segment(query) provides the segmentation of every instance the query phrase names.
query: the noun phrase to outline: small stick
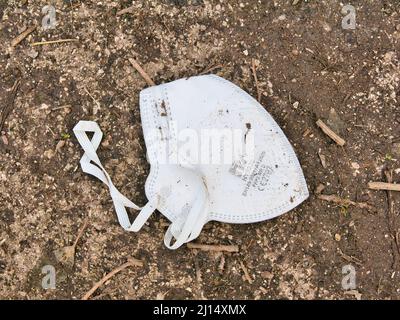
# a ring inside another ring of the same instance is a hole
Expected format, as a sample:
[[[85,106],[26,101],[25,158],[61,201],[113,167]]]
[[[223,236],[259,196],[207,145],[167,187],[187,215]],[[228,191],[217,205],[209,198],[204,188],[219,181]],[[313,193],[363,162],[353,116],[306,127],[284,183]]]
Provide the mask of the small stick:
[[[198,261],[196,257],[194,257],[195,261],[194,264],[195,262],[196,278],[198,283],[201,283],[202,281],[202,276],[200,267]]]
[[[304,137],[305,137],[309,135],[312,131],[308,128],[304,131],[303,136]]]
[[[257,93],[257,99],[260,103],[261,97],[261,92],[259,86],[256,70],[256,64],[255,59],[252,59],[252,71],[256,87]]]
[[[128,59],[131,64],[139,73],[147,83],[150,86],[154,86],[156,85],[152,79],[150,77],[143,69],[138,63],[135,59],[131,58]]]
[[[87,227],[89,219],[90,218],[86,218],[83,225],[79,231],[79,232],[75,241],[73,245],[74,248],[76,248],[77,244],[82,236],[83,234],[83,233]]]
[[[360,202],[355,202],[348,199],[343,199],[335,195],[328,195],[320,194],[316,197],[319,199],[326,201],[335,203],[341,205],[347,206],[351,205],[356,206],[363,209],[371,209],[374,208],[366,203]]]
[[[251,285],[253,281],[246,267],[242,261],[240,261],[240,264],[242,271],[243,269],[244,275],[247,281],[248,281]]]
[[[400,191],[400,184],[391,183],[379,182],[369,182],[368,184],[368,188],[374,190],[379,190],[396,191]]]
[[[77,39],[61,39],[57,40],[49,41],[35,42],[30,45],[35,46],[44,45],[53,44],[62,43],[71,42],[75,42],[80,41]]]
[[[31,26],[24,31],[15,38],[12,40],[11,45],[13,47],[15,47],[20,43],[30,34],[34,31],[36,30],[37,26]]]
[[[225,258],[223,254],[222,253],[220,260],[220,264],[219,262],[218,269],[220,274],[223,274],[225,265]]]
[[[218,251],[235,252],[239,252],[239,247],[236,245],[212,245],[193,243],[187,243],[187,247],[190,249],[198,249],[204,251]]]
[[[129,258],[127,262],[120,266],[115,269],[107,274],[90,289],[82,298],[82,300],[88,300],[91,296],[100,286],[106,282],[116,274],[128,267],[133,266],[137,266],[141,267],[143,266],[143,262],[139,260],[133,258]]]
[[[325,134],[327,135],[339,145],[343,147],[346,142],[346,141],[338,135],[326,125],[323,121],[319,119],[316,123],[318,127],[320,127]]]

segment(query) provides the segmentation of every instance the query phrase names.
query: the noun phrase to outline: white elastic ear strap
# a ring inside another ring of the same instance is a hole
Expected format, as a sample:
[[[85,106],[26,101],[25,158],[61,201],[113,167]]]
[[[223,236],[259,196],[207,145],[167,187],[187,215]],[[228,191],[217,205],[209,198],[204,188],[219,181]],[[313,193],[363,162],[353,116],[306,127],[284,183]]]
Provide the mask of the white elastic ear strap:
[[[186,219],[184,223],[180,233],[176,238],[176,242],[171,246],[171,242],[174,236],[172,233],[172,229],[174,228],[174,222],[171,223],[166,232],[164,238],[164,244],[170,249],[176,249],[180,247],[183,243],[189,242],[198,237],[206,221],[208,213],[208,196],[207,192],[203,186],[198,192],[198,196],[192,206]]]
[[[121,194],[113,184],[110,177],[102,165],[96,153],[102,139],[102,133],[100,127],[94,121],[81,121],[74,127],[73,131],[78,141],[85,152],[80,161],[81,167],[83,172],[93,175],[104,183],[109,187],[110,192],[120,225],[126,230],[138,232],[150,216],[156,209],[158,203],[158,199],[154,199],[150,201],[142,208],[138,206]],[[142,210],[131,225],[128,215],[126,211],[126,207]],[[94,134],[91,141],[87,136],[86,132],[93,132]]]

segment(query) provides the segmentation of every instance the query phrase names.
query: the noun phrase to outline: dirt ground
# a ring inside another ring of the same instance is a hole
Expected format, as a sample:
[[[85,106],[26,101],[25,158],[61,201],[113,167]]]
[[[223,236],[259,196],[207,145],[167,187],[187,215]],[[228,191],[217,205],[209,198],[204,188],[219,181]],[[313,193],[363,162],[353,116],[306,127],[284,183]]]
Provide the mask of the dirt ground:
[[[400,4],[398,0],[350,1],[356,10],[356,30],[343,30],[341,23],[344,16],[340,2],[332,0],[219,1],[215,0],[88,1],[70,0],[22,1],[0,0],[0,110],[1,114],[0,169],[0,299],[79,299],[104,275],[133,257],[144,261],[144,266],[125,269],[103,285],[92,296],[96,299],[369,299],[400,299],[400,194],[368,190],[368,181],[386,181],[385,172],[391,173],[394,182],[400,182]],[[276,219],[249,225],[208,224],[197,241],[209,244],[237,244],[241,250],[237,253],[212,253],[181,248],[175,252],[165,248],[162,241],[167,221],[158,213],[151,217],[147,226],[138,234],[126,232],[119,226],[107,187],[81,171],[79,164],[82,151],[72,132],[74,125],[81,119],[96,120],[106,135],[98,154],[121,192],[141,204],[145,204],[144,184],[149,168],[145,155],[138,102],[139,92],[147,85],[127,60],[135,57],[157,84],[198,74],[212,68],[213,72],[237,84],[255,97],[256,88],[251,70],[252,59],[256,59],[263,105],[283,129],[299,157],[310,191],[310,198],[294,210]],[[72,244],[87,216],[91,219],[77,246],[74,267],[63,264],[55,257],[54,251]],[[315,125],[316,119],[322,119],[347,141],[343,148],[338,146]],[[56,27],[47,31],[42,28],[42,8],[48,3],[56,8]],[[45,290],[41,285],[44,265],[54,265],[56,272],[56,288]],[[352,264],[356,273],[356,289],[342,289],[342,267]],[[324,201],[318,198],[319,192],[358,202],[354,205]],[[39,27],[14,48],[10,44],[20,33],[35,24]],[[73,38],[78,41],[34,46],[33,42]],[[128,13],[117,15],[120,10],[129,7]],[[242,263],[251,278],[245,278]],[[368,203],[363,209],[358,203]]]

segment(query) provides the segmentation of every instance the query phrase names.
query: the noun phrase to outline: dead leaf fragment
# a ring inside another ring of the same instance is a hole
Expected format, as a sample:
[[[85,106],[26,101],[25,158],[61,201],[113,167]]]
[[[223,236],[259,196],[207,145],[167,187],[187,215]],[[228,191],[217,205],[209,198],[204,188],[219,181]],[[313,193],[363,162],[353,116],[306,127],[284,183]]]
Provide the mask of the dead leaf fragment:
[[[67,246],[62,248],[61,248],[54,251],[54,254],[58,262],[65,266],[71,269],[74,265],[75,257],[75,246]]]
[[[56,146],[56,152],[60,152],[60,151],[65,145],[66,141],[64,140],[59,140],[59,141]]]
[[[321,152],[321,150],[319,150],[318,155],[320,159],[321,163],[321,166],[322,164],[323,168],[326,168],[327,167],[326,163],[326,159],[325,154],[324,156]]]

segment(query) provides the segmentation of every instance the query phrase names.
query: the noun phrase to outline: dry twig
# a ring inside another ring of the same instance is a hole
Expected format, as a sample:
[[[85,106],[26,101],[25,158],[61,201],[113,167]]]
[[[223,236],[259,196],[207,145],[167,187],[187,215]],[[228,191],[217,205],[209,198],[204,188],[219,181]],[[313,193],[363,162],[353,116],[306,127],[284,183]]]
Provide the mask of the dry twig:
[[[34,31],[36,30],[37,26],[31,26],[24,31],[15,38],[12,40],[11,45],[13,47],[15,47],[20,43],[30,34]]]
[[[338,145],[343,146],[345,145],[346,141],[338,135],[326,125],[323,121],[319,119],[316,123],[318,127],[320,127],[323,132],[338,144]]]
[[[131,58],[129,58],[129,61],[131,64],[139,73],[147,83],[150,86],[154,86],[156,85],[152,79],[150,77],[143,69],[138,63],[135,59]]]
[[[127,262],[113,270],[107,274],[90,289],[82,298],[82,300],[88,300],[97,289],[115,275],[128,267],[135,266],[143,267],[143,262],[139,260],[133,258],[129,258]]]
[[[90,218],[86,218],[83,225],[80,229],[78,233],[77,237],[73,245],[73,246],[75,249],[84,232],[88,225],[89,219]]]
[[[391,183],[385,182],[369,182],[368,184],[368,188],[374,190],[378,190],[395,191],[400,191],[400,184]]]
[[[331,202],[344,206],[348,206],[352,205],[363,209],[373,209],[373,207],[363,202],[355,202],[348,199],[344,199],[339,197],[335,195],[328,195],[321,194],[317,195],[317,198],[326,201]]]
[[[307,137],[312,131],[308,128],[303,132],[303,137]]]
[[[193,243],[187,243],[187,247],[190,249],[198,249],[204,251],[216,251],[235,252],[239,252],[239,247],[236,245],[212,245]]]

